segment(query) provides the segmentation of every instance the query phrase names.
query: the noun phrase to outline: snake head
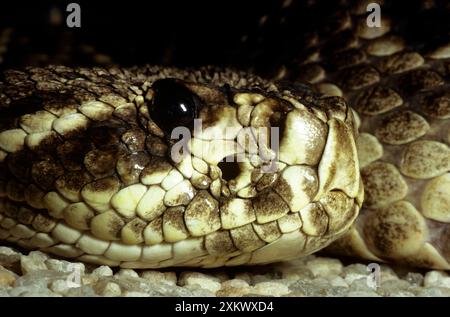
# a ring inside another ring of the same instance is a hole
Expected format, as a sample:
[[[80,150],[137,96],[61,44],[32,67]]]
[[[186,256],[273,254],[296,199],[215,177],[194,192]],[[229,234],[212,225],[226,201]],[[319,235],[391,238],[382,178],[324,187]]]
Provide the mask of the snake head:
[[[295,258],[321,249],[346,231],[353,222],[361,205],[362,193],[350,110],[341,99],[310,95],[293,86],[284,88],[255,76],[228,70],[222,71],[203,69],[198,71],[150,68],[144,70],[131,69],[119,74],[114,70],[104,76],[107,71],[55,67],[39,69],[40,83],[36,87],[16,78],[34,76],[24,72],[11,72],[5,85],[11,87],[12,107],[27,95],[36,96],[37,103],[27,114],[6,115],[7,126],[0,133],[0,222],[2,239],[20,242],[23,247],[43,249],[48,252],[84,261],[124,267],[147,268],[174,266],[216,267],[226,265],[260,264]],[[77,89],[79,81],[70,79],[79,77],[81,73],[87,78],[102,78],[108,85],[101,86],[87,79],[82,82],[87,89]],[[45,78],[59,78],[57,85],[51,80]]]
[[[305,86],[300,87],[283,85],[269,87],[259,84],[249,87],[238,87],[225,83],[165,79],[155,83],[151,95],[150,117],[167,135],[180,128],[185,139],[168,147],[173,168],[189,181],[191,195],[186,197],[183,221],[187,230],[197,236],[206,236],[210,250],[216,256],[243,251],[254,254],[251,263],[265,263],[279,259],[312,253],[330,243],[349,228],[355,219],[362,201],[362,192],[354,139],[356,131],[352,112],[343,99],[336,97],[324,97],[313,93]],[[174,113],[175,108],[185,124],[177,127],[162,122],[161,118],[170,118]],[[184,155],[175,159],[181,148]],[[229,247],[223,248],[218,239]]]

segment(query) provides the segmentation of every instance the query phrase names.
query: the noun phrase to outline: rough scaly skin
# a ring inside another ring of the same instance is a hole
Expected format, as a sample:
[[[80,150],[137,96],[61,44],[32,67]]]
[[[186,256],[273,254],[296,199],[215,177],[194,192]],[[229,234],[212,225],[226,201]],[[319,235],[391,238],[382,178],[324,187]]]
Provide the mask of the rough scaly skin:
[[[303,256],[319,250],[341,236],[355,220],[362,202],[362,187],[354,137],[355,130],[352,112],[340,97],[320,97],[302,86],[295,88],[278,86],[254,76],[232,71],[208,68],[195,71],[153,67],[143,67],[128,69],[74,69],[58,66],[43,68],[30,67],[23,71],[5,71],[5,81],[0,83],[1,132],[0,137],[0,238],[27,248],[36,248],[62,256],[88,262],[134,268],[152,268],[172,266],[191,266],[210,267],[268,263]],[[174,163],[170,157],[171,144],[149,116],[148,109],[154,94],[151,86],[155,79],[177,78],[204,102],[198,117],[203,120],[203,134],[190,140],[190,154],[180,163]],[[250,154],[250,147],[236,135],[225,135],[224,128],[234,127],[240,134],[250,127],[257,127],[281,126],[279,157],[276,172],[262,173],[258,155]],[[221,169],[237,169],[238,165],[220,165],[219,161],[236,153],[239,144],[246,151],[237,175],[227,179]],[[205,154],[200,151],[212,145],[211,150]],[[223,145],[232,145],[222,152]]]
[[[298,80],[312,84],[316,90],[329,95],[343,96],[358,114],[358,124],[360,135],[357,141],[360,164],[365,193],[363,208],[355,224],[347,234],[327,249],[331,254],[348,255],[379,262],[391,262],[415,266],[450,270],[450,147],[450,42],[427,51],[422,50],[423,43],[410,43],[398,30],[402,24],[386,14],[382,4],[382,22],[380,28],[367,28],[366,1],[359,1],[357,5],[342,11],[333,18],[333,28],[325,35],[312,34],[306,44],[308,52],[298,58],[298,62],[289,65],[278,75],[284,79]],[[411,19],[402,23],[419,23]],[[411,39],[415,34],[407,34]]]

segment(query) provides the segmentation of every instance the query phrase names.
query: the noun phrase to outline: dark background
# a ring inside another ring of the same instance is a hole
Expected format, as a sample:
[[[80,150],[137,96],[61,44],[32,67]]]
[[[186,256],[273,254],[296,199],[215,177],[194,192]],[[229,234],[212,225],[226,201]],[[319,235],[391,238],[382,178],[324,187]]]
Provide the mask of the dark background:
[[[81,45],[94,47],[96,51],[112,57],[114,62],[125,65],[148,63],[187,65],[236,63],[243,65],[253,58],[250,48],[240,40],[243,36],[258,32],[258,20],[267,12],[276,12],[280,6],[280,2],[240,1],[231,0],[221,1],[177,1],[171,0],[155,1],[31,1],[0,1],[0,27],[14,26],[14,43],[10,43],[9,51],[6,60],[13,66],[35,62],[26,59],[29,53],[44,53],[55,59],[57,55],[69,54],[68,63],[88,64],[91,62],[80,49]],[[75,2],[81,5],[81,28],[67,28],[65,21],[67,15],[66,8],[70,2]],[[62,24],[50,24],[50,11],[57,9],[62,15]]]
[[[2,0],[0,4],[0,30],[10,27],[14,29],[0,68],[18,67],[54,63],[85,66],[118,64],[123,66],[138,65],[146,63],[182,66],[195,66],[209,64],[243,67],[253,66],[258,69],[265,70],[295,58],[302,51],[303,37],[309,32],[327,33],[333,31],[332,19],[352,0],[293,0],[288,8],[283,7],[284,0],[213,0],[209,1],[191,0],[162,0],[158,1],[130,0],[115,1],[49,0],[42,1]],[[434,0],[437,9],[422,11],[424,1],[414,0],[385,1],[381,12],[395,15],[399,32],[414,44],[426,43],[425,51],[450,39],[449,0]],[[81,28],[67,28],[66,23],[66,7],[71,1],[81,5]],[[51,22],[50,15],[51,11],[60,13],[61,23]],[[259,23],[263,15],[267,17],[264,24]],[[98,58],[106,54],[109,58]]]

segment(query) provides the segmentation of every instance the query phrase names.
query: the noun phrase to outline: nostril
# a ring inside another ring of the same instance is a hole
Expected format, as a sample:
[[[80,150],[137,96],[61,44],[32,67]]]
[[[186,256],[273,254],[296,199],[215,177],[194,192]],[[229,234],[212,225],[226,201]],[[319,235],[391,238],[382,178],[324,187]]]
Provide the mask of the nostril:
[[[228,157],[224,158],[221,162],[218,163],[218,167],[221,169],[222,173],[222,178],[228,182],[229,181],[236,178],[239,175],[240,171],[239,165],[237,161],[236,162],[236,157],[232,156],[234,157]]]

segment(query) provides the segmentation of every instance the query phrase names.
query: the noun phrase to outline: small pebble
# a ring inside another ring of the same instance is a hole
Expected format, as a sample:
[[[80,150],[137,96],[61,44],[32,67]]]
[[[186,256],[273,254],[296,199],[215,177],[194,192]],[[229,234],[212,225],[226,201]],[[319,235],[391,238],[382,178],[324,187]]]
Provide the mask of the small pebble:
[[[298,296],[326,296],[330,291],[331,287],[328,281],[322,278],[315,281],[309,279],[299,280],[296,281],[289,286],[290,291]]]
[[[8,270],[2,266],[0,264],[0,287],[13,286],[17,278],[17,275],[14,273]]]
[[[171,285],[176,285],[177,283],[177,277],[175,272],[161,272],[154,270],[146,270],[141,273],[141,277],[151,282],[162,282],[167,283]]]
[[[103,265],[93,270],[91,274],[98,277],[108,277],[113,276],[113,272],[111,268],[108,266]]]
[[[221,285],[221,289],[215,294],[220,297],[227,296],[240,297],[250,292],[250,287],[247,281],[239,279],[234,279],[223,282]]]
[[[367,281],[370,276],[367,274],[351,273],[349,273],[345,275],[344,279],[346,283],[350,285],[353,284],[354,281],[361,280]]]
[[[194,272],[182,272],[178,281],[180,286],[189,285],[198,285],[202,288],[210,291],[214,293],[220,290],[221,286],[220,281],[218,278],[208,275],[202,273]]]
[[[76,288],[70,288],[65,295],[65,296],[70,297],[94,297],[98,295],[96,294],[91,286],[87,286],[83,285],[82,287]]]
[[[107,283],[101,293],[101,295],[108,297],[116,297],[121,295],[121,289],[119,285],[113,282],[108,282],[110,283]]]
[[[46,288],[53,281],[63,279],[68,280],[68,274],[63,272],[57,272],[49,270],[41,270],[39,271],[33,271],[21,276],[16,280],[15,287],[18,288],[22,287],[27,288]]]
[[[290,279],[286,279],[280,278],[282,279],[273,279],[273,281],[277,281],[276,282],[287,286],[288,287],[294,283],[295,283],[295,281]],[[328,285],[328,280],[327,283]]]
[[[385,289],[393,290],[394,289],[405,289],[409,287],[410,285],[411,284],[407,282],[409,281],[403,280],[388,280],[390,281],[381,282],[380,285],[381,286]]]
[[[97,276],[92,274],[90,275],[85,275],[81,277],[81,284],[84,285],[88,285],[96,283],[99,279],[99,276]]]
[[[448,274],[444,272],[440,271],[431,271],[427,273],[426,272],[424,279],[424,286],[427,287],[441,287],[450,288],[450,278]]]
[[[393,280],[398,280],[398,277],[394,270],[386,265],[381,265],[380,268],[381,268],[380,277],[380,281],[381,283]]]
[[[373,291],[376,287],[375,285],[371,284],[367,278],[368,277],[364,277],[362,278],[356,279],[352,281],[349,287],[350,287],[350,291]]]
[[[293,280],[310,279],[314,276],[313,275],[311,272],[311,271],[304,269],[306,270],[302,271],[298,269],[292,269],[286,268],[288,269],[283,269],[281,270],[282,278],[285,279]]]
[[[142,292],[136,291],[125,291],[123,294],[124,297],[150,297],[150,294]]]
[[[354,263],[356,264],[351,264],[343,268],[343,272],[345,275],[354,274],[362,275],[367,276],[369,272],[366,265],[358,263]]]
[[[408,272],[405,278],[406,282],[407,281],[411,284],[418,286],[422,286],[423,284],[424,278],[422,274],[418,273]]]
[[[226,281],[222,283],[222,287],[227,287],[242,288],[249,287],[249,286],[248,282],[244,280],[238,279],[234,278],[236,279],[233,279]]]
[[[394,296],[398,295],[396,294],[401,294],[406,291],[411,287],[410,283],[404,280],[390,280],[384,282],[382,281],[378,287],[376,289],[377,293],[383,296],[389,297]]]
[[[28,256],[24,255],[21,256],[21,269],[23,274],[24,274],[35,271],[47,270],[47,267],[45,263],[48,258],[49,257],[45,254],[39,251],[31,251]]]
[[[80,276],[84,274],[85,270],[85,266],[83,263],[77,262],[70,262],[62,260],[53,259],[49,259],[45,261],[46,267],[50,270],[61,272],[72,273],[76,273],[80,275]]]
[[[191,291],[191,296],[202,297],[215,297],[217,292],[210,291],[209,289],[202,287],[198,284],[193,284],[191,285],[186,285],[182,288],[189,291],[190,293]]]
[[[81,286],[80,284],[75,283],[71,281],[61,280],[55,280],[57,281],[53,281],[50,285],[50,288],[53,292],[64,295],[65,294],[72,288],[77,288]]]
[[[1,265],[5,267],[10,267],[15,264],[19,262],[21,258],[21,254],[20,253],[13,250],[12,248],[0,246],[0,265]]]
[[[335,278],[330,279],[330,284],[334,287],[347,287],[349,286],[342,277],[338,276],[334,277]]]
[[[307,266],[314,276],[315,277],[332,277],[341,274],[343,267],[342,263],[338,259],[324,258],[316,258],[307,262]]]
[[[137,272],[136,272],[132,269],[120,269],[116,276],[121,277],[126,277],[124,276],[139,278],[139,276]]]
[[[290,292],[288,287],[287,286],[280,283],[274,282],[261,282],[252,287],[251,292],[255,294],[263,295],[276,296],[281,296],[286,295]]]

